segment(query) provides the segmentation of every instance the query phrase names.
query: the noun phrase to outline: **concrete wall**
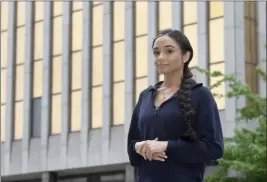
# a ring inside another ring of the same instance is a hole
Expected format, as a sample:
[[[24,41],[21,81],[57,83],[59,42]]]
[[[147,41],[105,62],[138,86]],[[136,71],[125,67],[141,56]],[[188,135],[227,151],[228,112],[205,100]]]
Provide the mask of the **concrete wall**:
[[[14,50],[13,40],[14,34],[14,25],[9,23],[8,30],[9,43],[8,48],[8,58],[7,97],[6,142],[1,144],[1,175],[4,179],[11,176],[48,171],[56,171],[77,168],[96,167],[112,165],[119,165],[118,169],[124,168],[124,164],[128,163],[128,159],[126,151],[126,140],[130,119],[132,113],[134,100],[134,89],[133,72],[132,68],[134,53],[134,34],[133,29],[134,3],[130,2],[126,2],[126,7],[125,18],[127,21],[125,25],[125,74],[125,124],[120,126],[110,127],[110,120],[111,84],[109,80],[111,66],[111,44],[106,42],[111,39],[111,33],[106,31],[111,25],[111,2],[104,2],[104,30],[103,34],[105,41],[103,47],[104,69],[103,98],[103,127],[100,129],[89,130],[90,120],[88,92],[89,93],[88,81],[90,65],[86,60],[90,60],[92,55],[90,51],[90,34],[84,33],[84,37],[83,46],[87,48],[83,53],[83,76],[82,101],[83,105],[82,114],[82,129],[80,132],[68,133],[69,110],[68,105],[69,99],[67,96],[69,91],[63,89],[62,96],[62,135],[49,136],[49,128],[50,106],[49,93],[51,66],[50,57],[51,53],[49,40],[52,33],[48,31],[51,25],[51,20],[48,18],[51,13],[51,2],[45,2],[44,35],[44,65],[42,109],[42,131],[41,138],[29,138],[29,114],[31,109],[29,95],[25,95],[26,103],[26,107],[24,110],[25,118],[23,127],[24,133],[24,138],[20,141],[12,141],[12,128],[13,112],[11,95],[14,91],[12,86],[12,82],[14,75],[14,71],[12,65],[14,58],[13,54]],[[225,2],[225,67],[226,73],[244,73],[244,39],[243,2]],[[208,37],[206,14],[207,15],[207,2],[198,2],[198,63],[200,67],[207,68],[208,50],[207,36]],[[244,99],[234,99],[226,100],[226,109],[220,112],[220,114],[224,135],[228,137],[233,135],[233,131],[236,126],[234,119],[236,115],[235,109],[244,104]],[[63,71],[63,79],[62,88],[68,87],[69,59],[68,47],[70,8],[69,2],[64,2],[63,9],[63,19],[64,23],[63,36],[67,39],[63,39],[63,57],[65,64]],[[259,45],[266,44],[266,3],[262,2],[258,2],[258,33]],[[150,24],[148,32],[149,43],[155,35],[156,29],[156,21],[154,12],[155,8],[155,2],[150,2],[148,7]],[[83,20],[85,33],[91,30],[90,8],[93,4],[90,2],[84,2],[84,13]],[[26,13],[26,40],[31,40],[30,11],[32,11],[32,6],[31,2],[26,2],[30,12]],[[24,93],[29,93],[31,85],[29,81],[32,75],[29,71],[25,71],[25,78],[29,80],[25,82]],[[174,2],[173,10],[173,17],[179,16],[181,8],[181,2]],[[155,83],[156,79],[155,71],[150,68],[148,72],[149,84]],[[9,22],[14,18],[14,2],[9,2]],[[173,18],[173,28],[181,29],[181,19],[177,18]],[[30,70],[30,66],[31,58],[27,56],[31,55],[31,50],[27,50],[25,63],[26,67]],[[202,82],[207,85],[207,77],[203,75],[196,75],[197,80]],[[266,49],[259,49],[259,55],[261,58],[266,57]],[[261,81],[260,87],[261,93],[266,93],[266,89]]]

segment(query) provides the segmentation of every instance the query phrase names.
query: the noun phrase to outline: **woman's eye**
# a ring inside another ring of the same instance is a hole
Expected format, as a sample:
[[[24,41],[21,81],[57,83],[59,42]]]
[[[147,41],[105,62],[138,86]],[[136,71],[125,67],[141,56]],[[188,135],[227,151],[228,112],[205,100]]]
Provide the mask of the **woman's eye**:
[[[173,51],[174,50],[167,50],[167,53],[171,54]]]
[[[154,55],[158,55],[160,53],[158,51],[154,51]]]

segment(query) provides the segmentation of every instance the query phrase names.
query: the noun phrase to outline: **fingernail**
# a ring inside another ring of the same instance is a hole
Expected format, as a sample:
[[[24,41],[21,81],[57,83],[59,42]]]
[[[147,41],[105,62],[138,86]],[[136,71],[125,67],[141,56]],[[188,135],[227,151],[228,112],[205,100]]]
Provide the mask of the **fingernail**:
[[[162,159],[163,162],[166,160]]]
[[[167,158],[167,156],[164,157]]]

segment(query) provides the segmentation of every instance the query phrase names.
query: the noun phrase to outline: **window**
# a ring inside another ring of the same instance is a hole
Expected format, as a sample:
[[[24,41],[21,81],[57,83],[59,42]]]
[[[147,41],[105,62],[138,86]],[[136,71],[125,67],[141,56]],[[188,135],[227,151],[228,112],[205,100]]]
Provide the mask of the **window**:
[[[51,121],[52,119],[51,126],[51,134],[59,134],[61,131],[61,94],[56,94],[58,95],[53,95],[52,98],[52,113],[51,117],[52,115]]]
[[[102,109],[103,111],[102,104],[102,96],[103,70],[103,60],[102,56],[103,52],[103,49],[101,45],[103,44],[103,8],[103,4],[99,2],[97,6],[96,7],[94,2],[94,5],[92,9],[92,15],[93,15],[92,19],[93,23],[92,32],[92,43],[93,47],[92,52],[92,89],[91,87],[92,95],[92,110],[91,127],[94,128],[100,128],[102,125]]]
[[[125,51],[124,45],[125,47],[124,40],[124,18],[125,14],[124,7],[125,6],[124,2],[114,2],[113,5],[113,20],[114,24],[113,29],[113,98],[113,108],[113,125],[117,125],[125,123],[124,122],[124,78],[124,49]]]
[[[82,72],[82,52],[80,51],[78,52],[76,52],[72,53],[72,68],[71,66],[72,72],[72,82],[71,87],[72,85],[71,102],[71,123],[70,125],[71,131],[79,131],[81,128],[81,92]]]
[[[84,2],[80,1],[74,1],[76,2],[72,2],[73,10],[74,11],[81,10],[82,8],[82,3]]]
[[[148,74],[148,49],[147,36],[136,37],[136,64],[135,69],[136,75],[136,101],[137,103],[140,92],[146,88],[148,84],[147,76]]]
[[[82,52],[80,51],[78,52],[72,53],[72,67],[71,65],[72,73],[71,71],[72,75],[72,82],[71,87],[72,85],[72,90],[81,89],[82,75]]]
[[[43,57],[43,21],[41,22],[35,23],[34,38],[34,60],[42,59]]]
[[[7,30],[8,24],[8,1],[5,2],[1,1],[1,13],[0,11],[1,15],[1,31],[6,30]],[[2,43],[2,38],[1,41]]]
[[[6,88],[7,81],[6,83],[7,75],[6,69],[1,69],[1,104],[6,103],[6,89],[7,87]]]
[[[26,6],[25,2],[17,2],[17,26],[24,25],[25,25],[25,4]]]
[[[19,101],[21,102],[16,102],[15,105],[15,115],[14,119],[15,123],[14,121],[15,126],[14,129],[15,129],[14,134],[14,138],[15,140],[19,140],[22,139],[23,135],[23,102]]]
[[[198,46],[197,43],[198,43],[197,32],[197,2],[183,2],[183,31],[189,40],[193,49],[193,57],[189,65],[189,67],[193,67],[197,66]]]
[[[92,35],[93,39],[92,41],[93,46],[100,45],[102,45],[103,39],[103,5],[101,5],[93,7],[93,37]]]
[[[93,5],[95,6],[96,5],[102,4],[102,2],[97,1],[93,1]]]
[[[183,24],[185,25],[192,24],[197,22],[197,2],[183,2]]]
[[[83,17],[83,11],[72,12],[72,51],[81,50],[82,48],[82,39]],[[73,4],[79,4],[82,2],[73,2]]]
[[[103,106],[102,101],[103,103],[102,96],[102,86],[98,86],[100,87],[93,87],[92,90],[92,121],[92,128],[98,128],[102,127],[102,114]]]
[[[63,5],[61,1],[57,1],[55,2],[54,0],[53,5],[53,16],[63,15],[62,14],[62,7]]]
[[[218,87],[216,87],[212,89],[212,93],[215,94],[215,98],[219,111],[220,110],[225,108],[225,84],[224,82]],[[219,64],[214,64],[210,66],[210,70],[211,72],[218,71],[219,71],[224,74],[225,73],[224,70],[224,63],[217,63]],[[218,81],[222,79],[222,77],[211,77],[210,80],[210,85],[212,85],[216,83]],[[223,95],[223,97],[217,96],[216,95]]]
[[[63,21],[62,20],[62,16],[57,17],[53,18],[53,55],[61,55],[62,53],[62,25]]]
[[[124,2],[114,2],[113,5],[113,13],[114,11],[113,17],[114,25],[113,36],[113,40],[115,41],[119,40],[124,39],[124,28],[125,30],[124,23],[124,18],[125,14],[124,7],[125,6]]]
[[[172,2],[161,2],[160,0],[159,5],[159,29],[160,31],[166,29],[168,29],[172,27]]]
[[[34,98],[32,101],[32,109],[31,126],[31,137],[40,137],[41,135],[41,105],[42,101],[40,97],[38,98]]]
[[[224,61],[224,19],[222,18],[218,19],[215,19],[210,21],[209,26],[209,48],[210,48],[209,52],[210,60],[210,64],[222,61]]]
[[[23,63],[24,63],[25,47],[25,26],[22,27],[18,28],[17,27],[17,31],[16,34],[17,32],[16,43],[16,64]]]
[[[124,122],[124,105],[125,99],[124,86],[124,82],[119,82],[112,85],[114,86],[113,103],[113,124],[116,125],[123,124]]]
[[[102,47],[94,47],[92,53],[93,53],[93,57],[92,72],[93,81],[92,82],[93,86],[100,85],[102,84],[103,80],[103,66],[102,51]]]
[[[145,87],[146,89],[148,85],[148,81],[147,77],[143,77],[145,78],[140,78],[136,79],[136,93],[135,97],[136,99],[136,103],[138,102],[139,96],[143,89],[144,91]]]
[[[143,36],[141,37],[137,37],[136,40],[136,77],[138,77],[147,76],[148,74],[148,40],[147,36]],[[150,49],[149,51],[151,51]]]
[[[1,105],[1,142],[4,142],[5,140],[5,133],[6,135],[5,130],[6,114],[6,106],[5,105]]]
[[[222,17],[224,14],[224,2],[217,2],[213,1],[215,2],[209,2],[209,15],[210,19],[216,18],[218,17]]]
[[[1,63],[1,68],[5,68],[7,65],[7,31],[3,32],[1,32],[1,59],[0,63],[1,61],[0,65]],[[1,3],[3,3],[2,1]]]
[[[197,45],[198,47],[197,42],[198,39],[197,34],[197,24],[192,24],[194,25],[189,25],[184,27],[184,34],[186,35],[190,42],[193,49],[193,57],[189,65],[190,67],[194,67],[197,66],[197,58],[198,56]]]
[[[38,1],[39,2],[35,2],[35,21],[43,20],[44,14],[44,2]]]
[[[252,20],[256,20],[256,16],[257,12],[256,13],[257,7],[256,2],[255,2],[249,1],[251,2],[245,2],[244,5],[244,12],[245,18],[250,18]]]
[[[16,95],[15,99],[16,101],[23,100],[24,94],[24,65],[18,65],[20,66],[16,66],[16,80],[15,84],[16,84],[15,88],[16,90],[15,95]]]
[[[124,41],[121,41],[114,44],[114,52],[113,63],[114,61],[113,70],[113,124],[116,125],[123,124],[124,120],[124,105],[125,105],[124,101],[125,97],[124,90],[124,44],[125,46]]]
[[[256,66],[258,62],[257,57],[258,46],[257,43],[257,29],[256,8],[256,2],[245,2],[244,5],[244,14],[245,28],[244,32],[245,44],[245,58],[246,78],[246,82],[252,90],[256,93],[258,92],[258,75],[256,70]]]
[[[52,67],[52,92],[53,94],[57,93],[61,93],[62,76],[62,57],[60,56],[56,56],[58,57],[54,57],[52,63],[53,64]]]
[[[224,19],[223,15],[224,11],[223,2],[209,2],[209,25],[208,23],[209,29],[209,68],[211,72],[218,71],[224,73],[225,66],[224,59]],[[225,83],[222,83],[221,85],[213,89],[212,92],[217,95],[223,95],[223,97],[217,96],[215,96],[215,99],[218,106],[218,109],[221,110],[225,108]],[[222,79],[223,78],[215,77],[210,77],[209,80],[209,84],[212,85],[216,83],[218,81]]]
[[[34,98],[41,97],[42,95],[42,88],[43,82],[42,78],[43,74],[43,70],[42,67],[43,69],[42,61],[35,61],[33,64],[33,96]]]
[[[124,53],[125,47],[124,49],[125,44],[124,41],[121,41],[114,44],[113,64],[113,81],[115,82],[119,81],[123,81],[125,77],[124,74],[124,63],[125,65],[124,57]]]
[[[135,14],[136,27],[135,31],[135,35],[137,36],[147,34],[148,24],[148,2],[144,2],[136,1]]]
[[[74,131],[80,131],[81,127],[81,90],[77,90],[79,91],[73,91],[71,94],[71,99],[72,97],[71,104],[71,129],[72,133]]]

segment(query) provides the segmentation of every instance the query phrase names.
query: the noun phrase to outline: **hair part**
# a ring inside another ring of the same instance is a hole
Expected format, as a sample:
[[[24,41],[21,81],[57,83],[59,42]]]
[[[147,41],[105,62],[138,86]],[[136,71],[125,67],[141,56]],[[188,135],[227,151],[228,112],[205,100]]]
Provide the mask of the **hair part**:
[[[188,60],[184,63],[183,74],[179,91],[178,90],[177,98],[179,102],[180,105],[181,115],[183,119],[187,125],[187,131],[184,135],[183,137],[188,139],[192,141],[196,141],[196,133],[194,129],[192,127],[193,120],[195,113],[195,109],[192,107],[191,102],[192,95],[191,89],[193,84],[196,84],[196,81],[192,79],[193,75],[189,68],[189,64],[193,57],[193,50],[191,45],[187,37],[181,32],[177,30],[173,30],[169,29],[170,30],[165,30],[159,33],[159,35],[153,40],[152,47],[153,47],[156,40],[160,37],[166,35],[173,39],[180,47],[183,55],[187,53],[188,51],[190,52],[190,56]]]

